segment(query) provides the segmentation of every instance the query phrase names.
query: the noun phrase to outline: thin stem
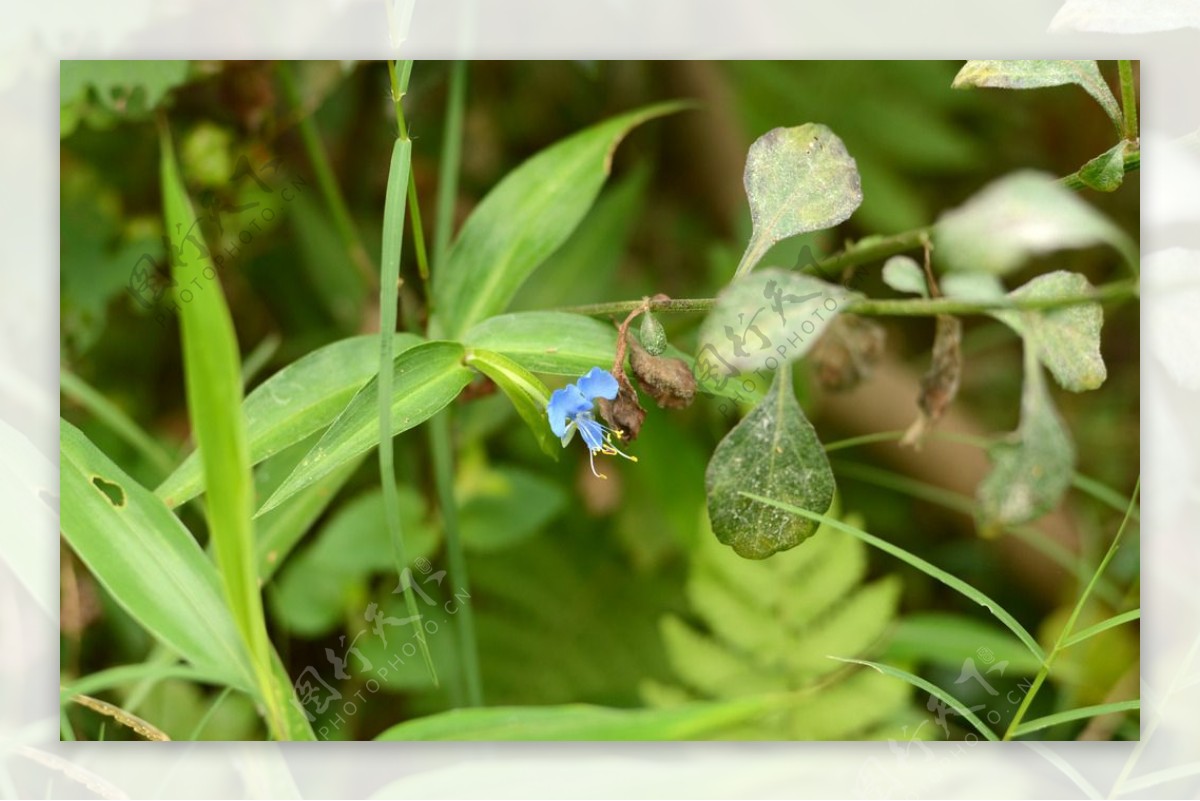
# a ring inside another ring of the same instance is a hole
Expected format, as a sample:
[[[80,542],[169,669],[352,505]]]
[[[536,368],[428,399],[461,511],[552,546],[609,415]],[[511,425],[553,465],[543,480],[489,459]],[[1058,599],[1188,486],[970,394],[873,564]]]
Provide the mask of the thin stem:
[[[158,443],[119,408],[86,382],[63,366],[60,370],[60,388],[63,394],[83,407],[141,454],[164,476],[171,473],[175,460],[168,450]]]
[[[436,269],[442,266],[449,247],[453,227],[462,149],[466,98],[467,74],[467,62],[459,60],[453,63],[450,70],[448,100],[445,118],[443,144],[440,157],[437,202],[433,246],[433,264]]]
[[[315,124],[313,114],[302,114],[302,104],[295,78],[286,61],[279,63],[280,82],[289,105],[299,114],[297,126],[307,155],[316,177],[319,190],[331,213],[335,227],[351,261],[370,287],[374,288],[378,273],[360,238],[330,164]]]
[[[1124,125],[1124,135],[1126,140],[1133,142],[1137,141],[1139,136],[1139,130],[1136,93],[1132,64],[1130,60],[1119,60],[1118,65],[1120,80]]]
[[[1059,633],[1053,648],[1046,657],[1038,673],[1009,724],[1004,735],[1003,740],[1010,740],[1014,735],[1038,691],[1047,679],[1052,665],[1057,656],[1065,647],[1065,643],[1070,639],[1079,618],[1099,580],[1117,551],[1137,500],[1140,489],[1140,477],[1134,489],[1123,520],[1107,552],[1077,601],[1068,620]]]
[[[878,299],[852,298],[841,304],[840,311],[871,316],[930,316],[942,314],[967,315],[1006,310],[1046,310],[1093,302],[1102,302],[1136,296],[1137,282],[1127,279],[1102,285],[1087,293],[1065,296],[1012,298],[1003,297],[992,300],[967,300],[951,298]],[[650,310],[656,312],[699,312],[711,310],[716,304],[716,298],[695,298],[691,299],[648,300],[636,300],[563,307],[559,311],[592,316],[626,314],[647,304]]]
[[[461,542],[453,484],[454,465],[451,438],[451,412],[448,408],[429,421],[430,444],[433,458],[436,490],[445,527],[448,571],[452,587],[470,599],[469,581],[464,550]],[[460,606],[458,631],[463,662],[467,702],[471,706],[481,706],[483,702],[481,677],[472,606],[469,601]],[[404,62],[398,75],[395,63],[389,62],[393,99],[395,104],[399,129],[402,137],[407,137],[407,129],[400,100],[407,86],[412,66],[411,62]],[[410,171],[409,202],[415,250],[421,261],[426,252],[418,202]],[[427,261],[421,275],[425,282],[426,298],[430,297],[428,282],[428,266]]]
[[[836,279],[847,268],[882,259],[908,251],[924,247],[931,241],[932,225],[888,236],[870,236],[848,247],[839,253],[811,264],[805,271],[829,279]]]
[[[453,455],[451,439],[451,409],[447,408],[432,418],[428,424],[433,461],[436,490],[444,524],[449,577],[455,595],[460,592],[470,598],[468,569],[462,544],[453,485]],[[457,630],[465,680],[467,704],[471,706],[482,706],[483,700],[481,676],[472,604],[468,601],[460,605]]]
[[[423,284],[427,301],[431,296],[429,289],[429,266],[414,175],[410,169],[408,179],[407,191],[409,202],[409,210],[414,242],[414,251],[418,265],[418,272]],[[395,62],[389,60],[388,65],[392,96],[400,139],[409,139],[408,129],[403,111],[402,99],[406,93],[413,65],[412,60],[400,61],[399,73]]]

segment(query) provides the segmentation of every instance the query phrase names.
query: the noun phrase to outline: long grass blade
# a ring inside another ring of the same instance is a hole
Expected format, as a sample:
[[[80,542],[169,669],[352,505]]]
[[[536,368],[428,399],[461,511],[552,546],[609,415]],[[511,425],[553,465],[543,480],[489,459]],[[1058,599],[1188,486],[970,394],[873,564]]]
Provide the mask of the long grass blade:
[[[1008,612],[999,603],[966,582],[897,546],[834,518],[749,492],[740,492],[744,496],[831,527],[856,537],[864,542],[897,558],[951,588],[984,607],[1020,639],[1037,659],[1044,662],[1045,655],[1035,638]]]
[[[1061,647],[1066,648],[1070,647],[1117,626],[1140,619],[1140,607],[1112,617],[1080,631],[1064,641]]]
[[[968,721],[986,738],[991,741],[999,741],[997,735],[978,718],[968,707],[956,698],[941,688],[922,678],[901,669],[888,665],[865,660],[847,658],[829,657],[838,661],[863,665],[885,674],[905,681],[914,686],[931,694],[936,697]]]
[[[176,164],[170,133],[164,120],[161,125],[161,179],[166,226],[170,232],[172,277],[177,287],[206,286],[204,292],[176,292],[182,332],[183,358],[187,404],[206,479],[209,529],[227,602],[250,659],[271,733],[280,740],[313,735],[288,683],[281,684],[274,669],[258,581],[253,522],[254,491],[244,419],[240,412],[243,400],[240,355],[230,312],[216,277],[205,273],[215,271],[197,240],[197,219]]]
[[[1140,700],[1130,700],[1078,708],[1034,719],[1023,723],[1014,729],[1013,736],[1020,736],[1042,730],[1060,724],[1108,714],[1140,710]]]
[[[403,578],[411,575],[400,521],[399,498],[396,490],[391,416],[394,375],[393,364],[395,353],[393,334],[396,330],[400,256],[402,251],[406,198],[411,162],[411,140],[403,136],[396,140],[393,149],[385,198],[380,287],[380,354],[378,376],[379,464],[385,511],[397,571],[401,578],[408,615],[412,619],[417,642],[428,671],[436,686],[438,682],[437,674],[425,635],[425,631],[410,580]]]
[[[64,367],[60,369],[60,388],[63,394],[83,407],[141,454],[163,475],[170,473],[173,467],[174,459],[171,453],[142,429],[118,407],[98,391]]]

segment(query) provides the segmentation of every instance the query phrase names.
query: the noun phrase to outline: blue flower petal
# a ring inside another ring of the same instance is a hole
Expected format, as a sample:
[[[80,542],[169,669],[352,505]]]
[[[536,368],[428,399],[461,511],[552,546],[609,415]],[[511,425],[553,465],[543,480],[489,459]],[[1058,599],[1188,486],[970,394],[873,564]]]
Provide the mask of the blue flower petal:
[[[567,423],[577,415],[591,410],[592,402],[586,398],[576,385],[572,384],[556,390],[552,393],[546,408],[551,429],[556,436],[563,437],[567,435]]]
[[[577,385],[584,396],[589,399],[601,398],[612,400],[618,396],[618,385],[616,379],[607,371],[599,367],[593,367],[587,374],[578,380]]]
[[[590,414],[584,413],[575,418],[575,422],[580,432],[582,437],[590,450],[594,452],[598,451],[602,448],[604,439],[604,432],[602,426],[591,417]]]

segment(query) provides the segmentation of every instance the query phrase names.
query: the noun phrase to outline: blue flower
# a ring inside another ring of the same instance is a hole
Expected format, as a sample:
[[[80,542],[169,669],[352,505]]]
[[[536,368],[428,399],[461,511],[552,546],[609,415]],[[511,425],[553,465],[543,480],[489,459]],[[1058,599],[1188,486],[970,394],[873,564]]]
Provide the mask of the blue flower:
[[[612,400],[617,397],[619,389],[616,379],[607,371],[599,367],[594,367],[576,382],[553,392],[546,407],[551,429],[565,448],[578,430],[588,448],[593,474],[600,478],[607,478],[595,471],[594,456],[598,453],[606,455],[619,455],[636,462],[636,458],[620,451],[611,444],[612,438],[622,439],[621,433],[608,428],[596,420],[593,415],[594,401],[599,398]]]

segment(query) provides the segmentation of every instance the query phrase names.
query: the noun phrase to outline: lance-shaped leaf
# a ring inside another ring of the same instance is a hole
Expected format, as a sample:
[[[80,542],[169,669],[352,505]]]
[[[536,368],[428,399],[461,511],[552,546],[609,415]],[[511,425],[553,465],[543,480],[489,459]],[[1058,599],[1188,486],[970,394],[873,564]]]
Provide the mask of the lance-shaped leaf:
[[[978,505],[977,516],[979,527],[985,532],[1001,527],[1027,523],[1054,509],[1071,484],[1075,459],[1074,447],[1069,433],[1054,406],[1043,377],[1035,346],[1027,341],[1025,345],[1025,373],[1022,393],[1020,422],[1017,429],[988,450],[994,467],[977,488]]]
[[[778,268],[769,268],[736,280],[721,292],[714,307],[700,327],[695,371],[702,390],[725,395],[731,378],[736,386],[745,375],[762,370],[769,371],[800,358],[813,346],[849,295],[843,288],[810,276]]]
[[[451,402],[472,379],[473,372],[463,364],[465,353],[460,344],[447,342],[427,342],[402,352],[394,361],[394,384],[392,408],[392,436],[419,425]],[[376,379],[373,378],[358,392],[309,453],[256,514],[260,515],[275,507],[295,493],[376,446],[380,438]]]
[[[472,349],[467,354],[466,361],[495,382],[512,402],[519,415],[529,427],[542,450],[553,459],[557,460],[561,444],[550,428],[546,409],[549,401],[549,393],[542,381],[516,362],[495,352],[479,349]]]
[[[1123,115],[1120,106],[1094,60],[980,60],[966,62],[951,84],[953,88],[983,87],[1017,89],[1041,88],[1073,84],[1079,85],[1098,102],[1120,130],[1122,125]]]
[[[1137,271],[1137,251],[1130,238],[1100,213],[1050,175],[1023,169],[994,181],[959,207],[943,214],[933,229],[938,263],[944,270],[981,272],[1003,275],[1017,270],[1031,257],[1061,250],[1084,248],[1108,243],[1120,252],[1133,272]]]
[[[706,472],[707,506],[713,532],[722,543],[729,545],[741,556],[758,560],[798,545],[816,531],[819,524],[740,494],[748,492],[772,498],[824,515],[834,497],[835,481],[823,447],[796,400],[792,386],[790,368],[779,368],[765,398],[725,436],[713,453]]]
[[[273,375],[248,395],[242,405],[251,463],[257,464],[329,425],[341,412],[357,391],[377,373],[379,346],[378,336],[366,335],[344,339],[310,352]],[[172,508],[203,492],[205,487],[199,451],[190,455],[154,492]],[[395,348],[398,354],[421,342],[421,338],[412,334],[396,333]]]
[[[996,311],[993,315],[1014,329],[1036,353],[1038,358],[1048,369],[1063,388],[1076,392],[1099,388],[1106,378],[1106,367],[1100,351],[1100,336],[1103,323],[1103,309],[1097,301],[1064,306],[1060,308],[1031,311]],[[1047,298],[1062,298],[1089,294],[1093,288],[1082,274],[1063,271],[1056,271],[1038,276],[1008,295],[1014,299]]]
[[[611,170],[613,152],[626,134],[640,123],[685,108],[681,103],[668,103],[650,106],[603,121],[544,150],[509,173],[478,205],[448,252],[445,265],[434,274],[433,289],[438,321],[447,335],[456,337],[478,322],[503,311],[527,277],[568,238],[589,210]]]
[[[744,185],[750,207],[753,228],[750,241],[734,276],[740,276],[752,269],[772,245],[783,239],[808,232],[826,229],[845,221],[862,203],[860,178],[855,161],[849,154],[842,140],[823,124],[809,123],[791,128],[775,128],[757,139],[749,151],[744,173]]]
[[[127,475],[69,422],[60,421],[60,454],[61,530],[69,545],[122,608],[157,639],[201,671],[239,689],[254,692],[255,683],[249,659],[224,598],[216,568],[185,527],[158,498]]]

